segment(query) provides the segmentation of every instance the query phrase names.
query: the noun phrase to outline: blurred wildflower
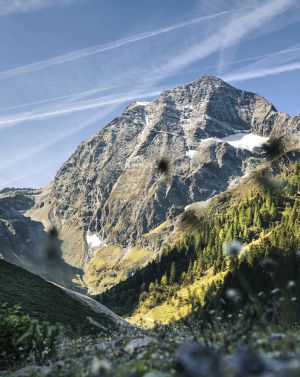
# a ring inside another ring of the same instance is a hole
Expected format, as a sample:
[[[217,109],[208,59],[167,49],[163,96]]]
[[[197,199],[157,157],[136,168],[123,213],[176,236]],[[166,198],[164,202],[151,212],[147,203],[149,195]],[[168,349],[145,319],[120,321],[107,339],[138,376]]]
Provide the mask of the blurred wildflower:
[[[166,174],[167,176],[170,172],[170,162],[168,158],[164,157],[163,157],[158,160],[157,159],[156,166],[157,172],[161,174]]]
[[[292,280],[288,282],[287,287],[289,289],[291,289],[295,287],[296,285],[295,281]]]
[[[257,353],[252,351],[245,347],[241,347],[234,356],[235,363],[238,369],[236,375],[239,376],[255,376],[260,375],[266,371],[267,367],[266,363],[262,357]]]
[[[195,211],[191,210],[186,210],[181,217],[181,222],[185,225],[194,225],[198,224],[199,220],[197,216]]]
[[[54,260],[58,258],[59,254],[59,247],[58,232],[57,230],[54,226],[50,228],[47,233],[46,252],[46,257],[50,260]]]
[[[196,341],[188,341],[183,343],[178,349],[176,353],[175,358],[176,368],[180,375],[186,377],[220,377],[224,376],[221,363],[221,358],[218,352],[212,347],[207,346],[200,343]]]
[[[281,339],[281,340],[285,338],[287,336],[283,333],[272,333],[271,336],[272,339]]]
[[[226,297],[230,300],[234,301],[238,301],[240,297],[239,292],[239,291],[233,288],[228,288],[225,293]]]
[[[96,357],[94,357],[92,361],[91,368],[91,372],[93,376],[104,376],[111,371],[111,364],[106,360],[101,360]]]
[[[270,293],[272,294],[270,295],[274,295],[280,292],[280,289],[278,288],[273,289]]]
[[[273,260],[273,259],[269,257],[265,257],[261,262],[260,264],[263,266],[269,265],[272,266],[276,266],[277,264],[277,262]]]
[[[225,242],[223,245],[223,252],[225,256],[232,258],[234,257],[238,257],[243,250],[243,245],[240,241],[236,240],[233,240],[229,242]]]
[[[263,190],[272,191],[277,191],[281,190],[285,187],[286,183],[286,181],[273,178],[272,177],[270,172],[266,167],[255,172],[253,178],[254,176],[254,180]]]
[[[268,142],[264,143],[261,148],[262,148],[265,154],[268,159],[273,159],[281,155],[284,151],[284,146],[282,138],[271,138]]]
[[[268,344],[268,341],[265,339],[260,338],[256,340],[256,344],[259,346],[266,345]]]

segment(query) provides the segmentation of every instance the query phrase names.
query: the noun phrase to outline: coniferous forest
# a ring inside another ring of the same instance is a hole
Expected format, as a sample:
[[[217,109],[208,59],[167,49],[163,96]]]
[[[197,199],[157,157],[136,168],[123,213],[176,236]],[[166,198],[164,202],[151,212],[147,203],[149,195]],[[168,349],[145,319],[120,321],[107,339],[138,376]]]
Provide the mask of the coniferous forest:
[[[239,289],[240,299],[239,304],[243,306],[247,295],[261,295],[266,305],[274,289],[282,290],[285,298],[277,314],[277,319],[282,318],[294,322],[299,320],[299,303],[295,299],[298,293],[287,287],[290,281],[298,281],[300,257],[298,249],[300,237],[300,196],[300,165],[298,161],[287,167],[276,166],[280,171],[274,179],[274,187],[262,186],[254,181],[235,191],[229,192],[216,198],[201,219],[181,219],[188,222],[184,236],[173,245],[167,246],[159,258],[136,272],[133,276],[101,295],[99,300],[120,314],[129,316],[141,309],[150,309],[174,297],[181,286],[191,286],[196,281],[200,287],[209,269],[214,276],[223,272],[223,278],[210,284],[203,303],[205,311],[221,302],[220,298],[226,299],[226,288]],[[248,245],[240,255],[234,255],[235,251],[233,246],[233,255],[223,250],[225,245],[233,240]],[[247,291],[239,279],[239,275],[243,275],[245,280],[251,284],[251,292]],[[219,309],[225,314],[231,308],[226,301]],[[235,303],[234,310],[238,309]]]

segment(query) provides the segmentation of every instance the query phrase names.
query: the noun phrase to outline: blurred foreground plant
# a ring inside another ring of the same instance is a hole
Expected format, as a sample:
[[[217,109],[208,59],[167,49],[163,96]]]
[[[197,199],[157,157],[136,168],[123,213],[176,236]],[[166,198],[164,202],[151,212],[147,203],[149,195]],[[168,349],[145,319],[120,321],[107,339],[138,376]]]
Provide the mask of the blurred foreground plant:
[[[59,325],[51,325],[47,322],[39,322],[38,320],[32,319],[27,315],[23,314],[19,306],[9,307],[5,303],[0,305],[0,367],[6,367],[19,360],[34,361],[42,360],[52,356],[56,353],[57,342],[62,329]]]

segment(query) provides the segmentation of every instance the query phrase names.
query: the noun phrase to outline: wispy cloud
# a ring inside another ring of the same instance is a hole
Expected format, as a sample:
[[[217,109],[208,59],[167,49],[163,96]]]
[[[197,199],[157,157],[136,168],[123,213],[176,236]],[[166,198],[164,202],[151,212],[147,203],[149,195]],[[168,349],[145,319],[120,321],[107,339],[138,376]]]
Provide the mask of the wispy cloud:
[[[83,1],[81,0],[0,0],[0,15],[6,15],[14,13],[24,13],[33,11],[53,6],[64,6],[74,2]]]
[[[0,108],[0,112],[4,112],[28,107],[32,107],[37,105],[50,104],[53,102],[60,102],[64,100],[78,100],[78,99],[86,97],[90,95],[109,90],[114,89],[120,89],[126,87],[133,83],[128,83],[130,84],[119,85],[103,86],[96,88],[88,90],[80,91],[66,95],[58,96],[53,97],[44,99],[45,100],[35,101],[29,102],[18,105],[11,106]]]
[[[5,187],[9,187],[13,184],[15,185],[16,182],[23,181],[36,175],[37,174],[50,169],[51,168],[52,168],[57,164],[55,163],[50,163],[52,164],[43,165],[43,166],[33,170],[29,173],[25,173],[18,175],[13,178],[8,179],[4,181],[0,182],[0,187],[4,188]],[[35,183],[34,180],[31,180],[30,178],[31,184],[28,186],[32,188]]]
[[[271,67],[259,68],[247,71],[229,74],[223,77],[225,81],[232,82],[245,81],[251,79],[268,76],[271,75],[276,75],[276,74],[290,71],[299,70],[300,68],[300,61],[294,63],[279,65],[281,66]]]
[[[5,79],[41,70],[54,66],[63,64],[97,54],[121,47],[132,43],[140,41],[182,28],[198,23],[222,16],[234,12],[232,11],[223,11],[201,17],[193,18],[193,19],[166,27],[134,35],[130,37],[121,39],[105,44],[101,44],[78,50],[45,60],[40,61],[8,70],[0,72],[0,79]]]
[[[290,52],[300,52],[300,47],[292,47],[294,48],[290,48],[266,54],[257,55],[246,57],[247,58],[236,59],[222,63],[220,67],[224,67],[251,61],[256,61],[260,59],[270,58],[271,59],[278,62],[280,58],[280,56],[283,56]],[[202,72],[206,69],[215,68],[219,68],[220,64],[218,63],[219,64],[214,64],[210,65],[202,66],[196,69],[186,70],[174,73],[169,76],[178,75],[183,75],[189,73],[193,73]],[[227,81],[231,74],[226,74],[228,75],[222,75],[223,79]],[[250,67],[251,66],[246,66],[246,68]]]
[[[99,97],[89,100],[79,101],[69,104],[63,106],[59,105],[50,110],[46,108],[39,111],[31,111],[25,112],[10,116],[7,116],[0,118],[0,129],[10,127],[20,123],[31,121],[44,120],[56,117],[61,116],[69,115],[74,113],[100,108],[109,105],[115,104],[119,104],[139,98],[150,97],[158,95],[161,91],[161,88],[154,89],[156,90],[141,92],[143,91],[137,90],[129,91],[124,93]]]
[[[244,38],[256,29],[262,26],[266,22],[273,19],[280,14],[288,10],[295,4],[295,0],[269,0],[254,7],[246,12],[237,12],[230,22],[230,31],[228,31],[228,24],[218,29],[214,34],[198,44],[192,46],[185,51],[174,58],[173,56],[164,66],[157,69],[159,76],[167,76],[171,74],[175,71],[183,68],[216,52],[225,47],[231,47],[239,43]],[[226,41],[224,45],[224,35],[226,35]]]
[[[116,106],[109,106],[99,111],[99,110],[90,115],[86,116],[84,120],[78,119],[72,120],[72,127],[61,130],[55,133],[53,137],[42,142],[32,146],[29,151],[25,150],[18,154],[13,156],[8,160],[0,163],[0,171],[3,171],[17,164],[21,161],[28,159],[37,154],[47,149],[56,144],[62,140],[67,138],[79,132],[97,122],[98,123],[116,109]]]
[[[290,71],[298,70],[300,67],[300,48],[299,44],[286,49],[282,50],[275,53],[264,56],[256,62],[239,69],[228,74],[222,77],[224,80],[232,82],[236,81],[243,81],[255,78],[268,76]]]
[[[0,108],[0,112],[4,112],[13,110],[17,110],[28,107],[34,107],[37,105],[43,105],[55,103],[61,104],[61,100],[78,100],[87,96],[113,89],[119,90],[128,87],[134,87],[140,84],[151,83],[153,79],[162,79],[167,76],[162,75],[157,76],[146,79],[135,81],[131,80],[126,83],[118,85],[104,86],[88,90],[80,91],[62,96],[51,97],[43,100],[30,102],[8,107]],[[222,67],[228,66],[260,59],[269,58],[278,61],[280,57],[292,52],[300,52],[300,47],[292,47],[287,49],[282,50],[266,54],[256,55],[224,62],[222,63]],[[205,65],[195,69],[187,70],[171,73],[168,77],[183,75],[190,73],[202,72],[206,69],[217,68],[221,65],[219,64]],[[222,76],[224,80],[230,81],[234,81],[234,77],[241,77],[240,81],[245,77],[249,74],[244,75],[239,70],[238,73],[234,73]],[[138,95],[132,97],[141,97],[146,95],[149,93],[142,93],[140,96]],[[120,97],[120,104],[123,100]],[[128,99],[125,96],[125,101]],[[103,99],[105,97],[99,97]]]

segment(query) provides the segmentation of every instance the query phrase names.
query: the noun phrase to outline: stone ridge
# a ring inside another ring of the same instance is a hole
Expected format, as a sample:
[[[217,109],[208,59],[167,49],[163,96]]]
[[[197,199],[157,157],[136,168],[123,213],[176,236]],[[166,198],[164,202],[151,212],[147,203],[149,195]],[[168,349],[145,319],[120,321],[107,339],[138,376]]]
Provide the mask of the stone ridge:
[[[237,148],[214,138],[220,139],[238,132],[247,132],[262,136],[287,133],[299,129],[299,118],[290,118],[287,114],[279,113],[271,103],[257,94],[236,89],[218,78],[204,75],[193,83],[164,91],[154,102],[134,102],[126,108],[122,115],[116,118],[92,137],[80,145],[74,153],[63,165],[52,182],[39,197],[31,215],[35,218],[50,221],[62,230],[67,227],[81,228],[84,243],[85,234],[89,232],[97,234],[102,245],[113,244],[128,247],[134,245],[137,239],[166,220],[171,219],[193,202],[204,200],[217,193],[226,190],[232,180],[242,176],[250,166],[255,166],[260,158],[259,153]],[[169,180],[156,172],[156,160],[163,156],[170,160],[171,172]],[[74,245],[68,241],[69,254]],[[82,256],[88,251],[88,244],[82,252]]]

